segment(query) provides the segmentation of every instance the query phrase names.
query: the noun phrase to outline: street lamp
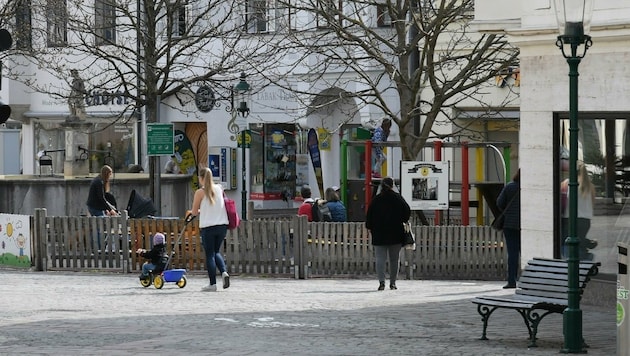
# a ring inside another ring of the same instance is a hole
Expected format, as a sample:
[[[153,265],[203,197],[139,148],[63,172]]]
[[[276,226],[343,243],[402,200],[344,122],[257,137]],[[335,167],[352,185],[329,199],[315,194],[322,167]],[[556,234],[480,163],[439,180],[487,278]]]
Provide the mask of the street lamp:
[[[582,332],[582,313],[580,309],[579,276],[579,240],[577,236],[577,191],[578,187],[577,176],[578,129],[578,67],[581,60],[585,55],[592,42],[589,35],[593,6],[592,0],[554,0],[559,32],[556,44],[561,50],[569,66],[569,196],[573,198],[569,200],[569,233],[565,242],[568,247],[568,305],[563,314],[564,346],[561,352],[566,353],[585,353]],[[579,54],[578,49],[583,44],[583,48]]]
[[[246,220],[247,218],[247,201],[246,178],[246,143],[247,117],[250,111],[248,107],[248,102],[250,91],[250,85],[246,82],[246,73],[241,73],[239,82],[232,87],[230,96],[231,104],[230,110],[231,114],[231,119],[228,125],[228,129],[231,133],[235,134],[240,131],[241,139],[242,167],[242,208],[241,219]],[[238,115],[243,119],[238,123],[236,122]]]

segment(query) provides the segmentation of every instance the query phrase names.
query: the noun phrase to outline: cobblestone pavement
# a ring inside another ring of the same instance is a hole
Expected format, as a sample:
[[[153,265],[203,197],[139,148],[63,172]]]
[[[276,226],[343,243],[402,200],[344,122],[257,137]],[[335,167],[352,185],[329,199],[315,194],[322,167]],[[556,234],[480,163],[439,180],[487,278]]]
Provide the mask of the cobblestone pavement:
[[[557,355],[562,347],[562,315],[550,314],[540,324],[538,348],[528,348],[527,330],[520,316],[513,310],[497,310],[490,319],[487,342],[479,340],[482,330],[481,319],[470,299],[477,295],[514,293],[502,290],[500,282],[470,281],[398,281],[398,290],[375,291],[378,283],[375,279],[316,279],[302,280],[231,276],[231,288],[212,293],[199,291],[208,279],[201,275],[189,276],[188,285],[182,289],[169,282],[160,290],[140,287],[136,276],[95,273],[0,271],[0,355],[156,355],[405,355]],[[613,355],[616,351],[615,310],[583,305],[583,333],[590,355]]]

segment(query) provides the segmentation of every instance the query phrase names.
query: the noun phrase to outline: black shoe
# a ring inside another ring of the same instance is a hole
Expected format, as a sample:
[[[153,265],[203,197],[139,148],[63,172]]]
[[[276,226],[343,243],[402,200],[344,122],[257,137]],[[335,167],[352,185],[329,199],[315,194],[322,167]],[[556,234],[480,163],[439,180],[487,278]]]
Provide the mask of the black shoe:
[[[391,283],[390,286],[390,290],[397,290],[397,286],[393,283]]]
[[[222,275],[223,285],[223,289],[225,289],[229,288],[230,284],[230,277],[228,273],[227,272],[223,272]]]
[[[512,289],[516,288],[516,285],[514,284],[505,284],[507,285],[503,286],[503,289]]]
[[[585,244],[587,249],[592,249],[596,248],[598,244],[597,240],[587,239],[586,240],[586,244]]]
[[[147,280],[149,279],[149,275],[140,275],[139,278],[141,280]]]
[[[385,288],[385,284],[384,282],[380,282],[378,289],[378,291],[383,291]]]

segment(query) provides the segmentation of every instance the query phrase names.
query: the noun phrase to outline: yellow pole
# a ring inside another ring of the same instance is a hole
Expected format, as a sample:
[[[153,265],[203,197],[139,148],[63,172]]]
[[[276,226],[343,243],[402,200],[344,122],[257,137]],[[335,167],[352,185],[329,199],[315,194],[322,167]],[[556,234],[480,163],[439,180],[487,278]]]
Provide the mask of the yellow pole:
[[[484,178],[484,171],[483,169],[484,165],[484,161],[483,150],[481,147],[477,147],[475,152],[476,156],[476,182],[483,182]],[[482,227],[484,224],[483,208],[484,206],[483,201],[483,197],[480,190],[477,188],[477,200],[478,204],[476,217],[477,225]]]

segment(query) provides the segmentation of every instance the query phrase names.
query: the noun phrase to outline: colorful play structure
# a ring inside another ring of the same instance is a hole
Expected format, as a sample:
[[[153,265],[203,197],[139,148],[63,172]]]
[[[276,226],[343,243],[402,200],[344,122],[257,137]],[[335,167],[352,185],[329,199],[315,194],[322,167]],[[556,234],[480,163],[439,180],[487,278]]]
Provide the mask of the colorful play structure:
[[[455,143],[438,141],[426,142],[425,149],[432,150],[432,161],[442,161],[443,154],[445,149],[461,149],[461,182],[449,181],[450,193],[460,193],[460,200],[454,200],[449,202],[449,209],[456,207],[461,207],[461,225],[466,226],[470,225],[470,208],[476,208],[476,225],[485,225],[484,199],[493,215],[497,216],[500,212],[496,205],[496,199],[505,183],[510,180],[511,175],[510,158],[510,150],[511,144],[506,142],[463,142]],[[361,220],[380,182],[379,178],[373,178],[371,174],[363,174],[360,180],[348,178],[348,151],[349,147],[359,147],[363,154],[364,161],[363,165],[364,171],[369,172],[372,164],[372,149],[375,144],[371,140],[361,141],[355,141],[343,140],[341,147],[341,200],[349,205],[349,219],[355,220]],[[491,149],[502,168],[502,181],[487,181],[485,170],[486,166],[484,150]],[[471,148],[475,152],[474,176],[471,180],[469,158]],[[434,214],[434,224],[441,225],[443,211],[437,210]],[[377,145],[384,147],[400,147],[400,142],[384,142]],[[470,200],[470,188],[477,188],[476,200]],[[358,199],[357,192],[358,180],[360,182],[363,195],[362,199]],[[351,206],[353,201],[360,201],[362,210],[358,212],[356,207]],[[469,189],[461,189],[468,186]]]

